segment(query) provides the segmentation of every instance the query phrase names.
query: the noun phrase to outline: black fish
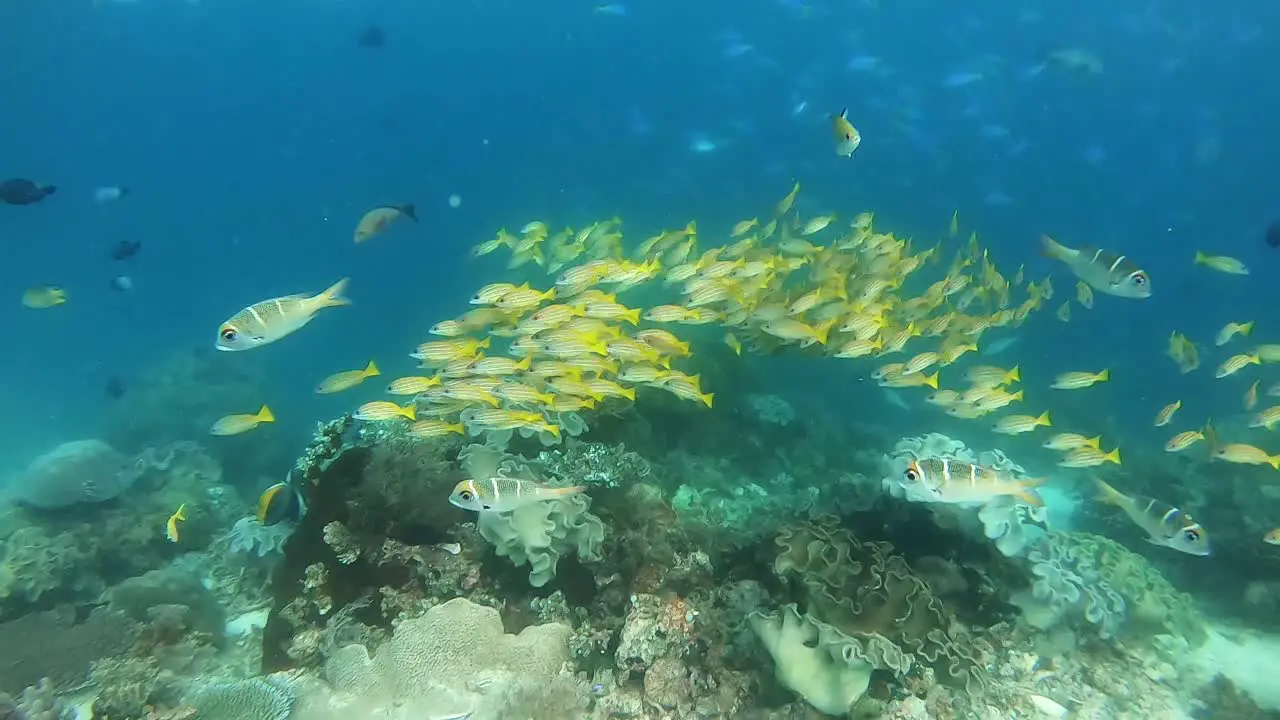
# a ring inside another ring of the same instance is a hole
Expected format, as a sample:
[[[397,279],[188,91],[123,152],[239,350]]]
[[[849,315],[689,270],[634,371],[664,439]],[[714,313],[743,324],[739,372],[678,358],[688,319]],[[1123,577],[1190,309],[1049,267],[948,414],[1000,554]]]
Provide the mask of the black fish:
[[[55,186],[43,186],[27,179],[11,179],[0,182],[0,202],[12,205],[28,205],[37,203],[57,191]]]
[[[107,381],[105,390],[108,397],[118,400],[124,396],[126,389],[124,381],[117,376],[112,375]]]
[[[122,261],[133,257],[141,250],[141,241],[122,240],[117,245],[113,247],[110,254],[112,258],[117,261]]]
[[[283,522],[295,522],[307,513],[307,502],[300,491],[294,483],[291,471],[288,481],[275,484],[265,490],[259,498],[256,516],[261,524],[267,526],[273,525]]]
[[[1276,220],[1271,223],[1265,234],[1265,240],[1268,246],[1275,248],[1280,247],[1280,220]]]
[[[386,44],[386,38],[385,31],[379,26],[374,25],[366,28],[362,31],[358,38],[357,43],[358,47],[374,49],[381,48]]]

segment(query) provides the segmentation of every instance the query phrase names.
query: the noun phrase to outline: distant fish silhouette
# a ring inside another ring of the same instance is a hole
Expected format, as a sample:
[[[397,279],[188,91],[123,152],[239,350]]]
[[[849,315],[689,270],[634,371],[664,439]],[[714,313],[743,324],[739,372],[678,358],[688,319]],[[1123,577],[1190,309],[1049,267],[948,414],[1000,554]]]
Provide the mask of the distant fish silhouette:
[[[37,203],[57,191],[55,186],[44,186],[27,179],[11,179],[0,182],[0,203],[15,205],[28,205]]]
[[[108,378],[105,389],[106,394],[109,398],[117,400],[123,397],[126,392],[126,387],[124,381],[116,375]]]
[[[385,32],[380,26],[372,25],[364,29],[358,37],[357,41],[357,45],[362,48],[377,49],[384,47],[386,43],[386,36]]]
[[[113,247],[110,254],[113,260],[122,261],[132,258],[141,250],[141,241],[122,240]]]
[[[1280,247],[1280,220],[1276,220],[1271,223],[1265,234],[1265,240],[1268,246],[1275,248]]]

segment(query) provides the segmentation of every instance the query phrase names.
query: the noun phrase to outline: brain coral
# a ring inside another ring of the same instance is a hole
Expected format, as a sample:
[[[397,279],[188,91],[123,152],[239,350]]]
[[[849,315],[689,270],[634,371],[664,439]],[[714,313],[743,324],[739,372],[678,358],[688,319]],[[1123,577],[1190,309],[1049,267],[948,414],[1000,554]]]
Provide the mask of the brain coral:
[[[838,650],[847,660],[867,662],[900,675],[910,670],[915,663],[930,666],[941,682],[971,690],[983,686],[981,654],[991,651],[985,642],[964,632],[926,585],[888,543],[859,541],[832,521],[826,520],[784,531],[776,540],[781,551],[774,563],[775,573],[793,580],[802,595],[805,612],[826,634],[825,645],[841,645]]]
[[[128,489],[137,477],[127,458],[100,440],[82,440],[65,443],[32,461],[23,476],[17,480],[16,496],[19,501],[31,506],[44,509],[59,509],[81,503],[96,503],[112,499]]]
[[[485,703],[504,702],[501,690],[549,684],[569,658],[568,642],[573,630],[557,623],[526,627],[519,635],[505,634],[498,610],[459,597],[428,610],[425,615],[398,623],[392,639],[382,645],[372,659],[364,645],[346,645],[332,654],[325,666],[325,676],[336,690],[401,708],[400,717],[494,717],[493,712],[479,712]]]

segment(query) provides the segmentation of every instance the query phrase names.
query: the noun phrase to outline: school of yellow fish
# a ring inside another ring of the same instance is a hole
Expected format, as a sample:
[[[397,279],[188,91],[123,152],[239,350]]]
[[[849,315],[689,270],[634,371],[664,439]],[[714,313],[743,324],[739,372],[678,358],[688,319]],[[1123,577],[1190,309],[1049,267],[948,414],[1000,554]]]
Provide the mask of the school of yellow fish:
[[[866,359],[870,377],[885,388],[927,388],[926,402],[961,420],[987,419],[996,433],[1017,435],[1052,426],[1050,412],[1015,413],[1008,409],[1025,401],[1020,369],[961,362],[992,328],[1018,327],[1055,296],[1051,278],[1028,282],[1021,266],[1010,277],[1001,272],[972,232],[944,264],[942,243],[926,248],[875,229],[871,212],[841,220],[831,213],[804,218],[793,208],[801,187],[798,181],[765,218],[745,219],[707,242],[695,223],[658,233],[630,247],[618,218],[553,231],[549,223],[533,220],[515,232],[502,231],[471,249],[473,259],[507,251],[506,267],[520,278],[483,286],[471,297],[472,310],[436,324],[413,353],[423,372],[391,381],[386,391],[398,400],[371,401],[354,410],[357,420],[411,422],[410,433],[421,438],[517,430],[559,439],[561,414],[635,401],[637,391],[661,391],[711,407],[714,396],[701,387],[700,377],[678,367],[694,350],[678,333],[684,326],[710,326],[734,354],[785,350],[848,360]],[[1152,296],[1150,277],[1124,256],[1096,248],[1071,248],[1046,236],[1041,240],[1045,255],[1065,265],[1077,277],[1074,304],[1092,310],[1096,292],[1135,300]],[[270,299],[246,308],[221,327],[219,346],[228,349],[227,329],[251,326],[245,348],[276,340],[306,325],[319,309],[344,304],[343,281],[321,295]],[[1280,458],[1248,444],[1220,442],[1209,423],[1175,435],[1165,449],[1177,453],[1208,439],[1211,457],[1235,463],[1280,465]],[[1063,453],[1059,465],[1078,469],[1121,462],[1118,446],[1106,450],[1101,436],[1058,432],[1042,446]],[[1225,378],[1251,365],[1280,361],[1280,345],[1263,345],[1224,360],[1215,376]],[[320,381],[317,393],[341,392],[381,374],[372,360],[364,369],[343,371]],[[1077,391],[1111,380],[1110,370],[1061,372],[1049,386],[1052,390]],[[1199,367],[1199,348],[1177,331],[1170,337],[1168,353],[1184,374]],[[215,434],[236,434],[275,420],[265,406],[258,414],[227,416],[214,425]],[[1228,274],[1248,274],[1239,260],[1196,253],[1195,264]],[[362,218],[356,243],[383,232],[394,208],[379,208],[378,223]],[[1230,322],[1214,341],[1219,348],[1253,332],[1253,322]],[[1270,430],[1280,423],[1280,405],[1258,412],[1252,426]],[[1179,400],[1158,411],[1155,426],[1169,425],[1182,405]],[[1057,318],[1069,322],[1072,300],[1058,306]],[[1256,382],[1244,398],[1250,411],[1258,403]],[[960,233],[958,212],[950,218],[949,238]],[[660,297],[668,302],[638,304],[629,297]],[[692,331],[704,343],[708,330]],[[1280,384],[1267,393],[1280,396]]]

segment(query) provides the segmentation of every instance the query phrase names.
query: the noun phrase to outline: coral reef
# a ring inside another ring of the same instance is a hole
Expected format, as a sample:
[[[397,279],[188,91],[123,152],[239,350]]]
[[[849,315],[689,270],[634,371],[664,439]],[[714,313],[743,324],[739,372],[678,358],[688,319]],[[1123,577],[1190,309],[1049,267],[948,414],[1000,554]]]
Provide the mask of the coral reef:
[[[78,688],[84,684],[91,664],[97,660],[126,653],[133,648],[142,629],[123,614],[103,608],[96,609],[83,618],[77,618],[74,609],[65,606],[48,612],[29,614],[0,625],[0,679],[0,692],[18,693],[47,679],[61,691]]]
[[[419,617],[398,623],[392,638],[381,646],[372,657],[363,645],[347,645],[336,650],[325,663],[325,676],[339,695],[338,699],[319,691],[303,698],[298,714],[306,718],[310,706],[330,707],[334,702],[382,707],[393,713],[382,717],[408,718],[445,716],[497,718],[504,704],[553,682],[568,659],[569,628],[556,623],[526,627],[519,635],[506,635],[497,610],[459,598],[435,607]]]
[[[41,680],[37,685],[25,688],[17,699],[0,692],[0,720],[74,720],[77,716],[75,709],[64,704],[56,694],[55,690],[47,680]]]
[[[231,682],[217,682],[204,687],[188,703],[197,711],[191,716],[191,720],[284,720],[289,716],[295,701],[294,692],[285,686],[258,677]]]
[[[776,540],[781,551],[774,562],[775,573],[791,581],[802,600],[805,618],[815,629],[800,631],[792,620],[755,621],[756,628],[769,628],[773,637],[803,637],[818,638],[818,646],[841,658],[850,668],[869,667],[890,671],[902,678],[914,668],[929,667],[939,681],[972,693],[982,687],[986,658],[992,651],[985,641],[963,629],[929,587],[887,543],[858,540],[829,519],[784,531]]]
[[[229,552],[251,554],[259,558],[263,558],[280,553],[294,526],[288,523],[280,523],[266,527],[254,517],[242,517],[234,523],[227,539]]]

